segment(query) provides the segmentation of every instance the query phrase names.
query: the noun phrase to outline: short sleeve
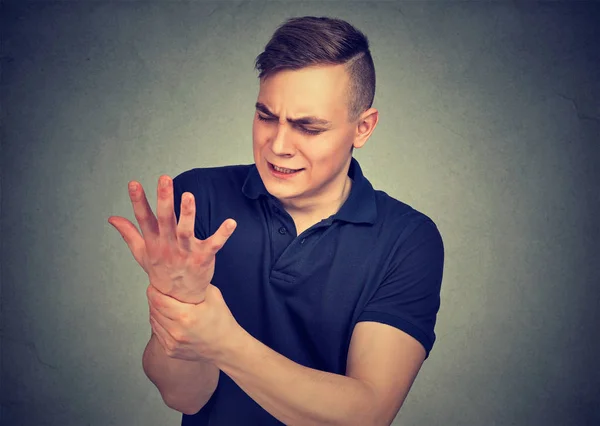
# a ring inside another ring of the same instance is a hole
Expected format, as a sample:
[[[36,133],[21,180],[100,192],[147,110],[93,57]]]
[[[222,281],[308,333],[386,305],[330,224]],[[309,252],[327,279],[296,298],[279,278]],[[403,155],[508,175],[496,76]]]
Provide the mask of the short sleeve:
[[[440,305],[440,294],[444,260],[444,248],[442,239],[436,225],[429,219],[416,227],[399,247],[383,280],[365,307],[357,321],[371,321],[384,323],[395,327],[410,335],[422,344],[426,351],[426,359],[433,346],[435,339],[434,329]]]

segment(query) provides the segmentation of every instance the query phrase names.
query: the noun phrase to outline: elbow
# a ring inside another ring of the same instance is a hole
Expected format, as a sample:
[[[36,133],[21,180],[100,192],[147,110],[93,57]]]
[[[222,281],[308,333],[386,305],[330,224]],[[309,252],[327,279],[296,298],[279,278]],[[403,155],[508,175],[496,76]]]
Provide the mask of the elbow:
[[[356,407],[357,409],[353,410],[349,410],[349,412],[344,415],[344,418],[338,419],[331,424],[338,426],[390,426],[393,420],[389,420],[389,416],[382,412],[382,410],[374,403],[372,403],[362,407],[363,408]]]
[[[369,423],[364,423],[373,426],[391,426],[396,418],[399,411],[399,408],[391,411],[387,410],[380,410],[374,413],[369,419]]]
[[[350,424],[359,426],[390,426],[396,417],[402,404],[403,400],[392,406],[385,403],[377,392],[374,386],[367,384],[369,398],[364,398],[365,404],[359,413],[354,413],[352,420],[344,424]]]
[[[169,407],[181,413],[188,415],[193,415],[197,413],[201,410],[202,407],[198,408],[179,408]]]
[[[167,395],[161,393],[161,396],[164,402],[169,408],[187,415],[193,415],[199,412],[203,408],[207,401],[206,400],[203,404],[193,403],[189,401],[182,401],[181,399],[173,398]]]
[[[343,424],[346,426],[350,425],[361,426],[390,426],[393,422],[395,416],[390,419],[390,418],[382,413],[373,411],[374,412],[365,413],[361,416],[359,415],[354,417],[351,421],[347,421],[344,423],[340,423],[340,425]]]

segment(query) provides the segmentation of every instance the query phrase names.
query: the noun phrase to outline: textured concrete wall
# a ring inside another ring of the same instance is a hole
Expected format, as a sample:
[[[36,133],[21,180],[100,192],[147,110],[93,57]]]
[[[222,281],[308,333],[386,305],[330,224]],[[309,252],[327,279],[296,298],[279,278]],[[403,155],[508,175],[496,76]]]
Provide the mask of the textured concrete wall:
[[[325,15],[346,18],[369,36],[378,75],[376,105],[382,117],[373,137],[355,156],[374,186],[430,215],[441,229],[447,252],[437,344],[422,370],[396,422],[405,425],[600,425],[599,371],[600,195],[600,64],[598,3],[376,2],[120,2],[6,3],[2,12],[2,118],[1,151],[2,425],[178,425],[180,415],[166,407],[142,371],[141,356],[150,334],[145,296],[146,278],[107,219],[111,215],[133,216],[125,187],[130,179],[141,180],[155,205],[156,178],[163,173],[173,176],[193,167],[252,163],[251,122],[258,84],[252,63],[278,24],[292,15]]]

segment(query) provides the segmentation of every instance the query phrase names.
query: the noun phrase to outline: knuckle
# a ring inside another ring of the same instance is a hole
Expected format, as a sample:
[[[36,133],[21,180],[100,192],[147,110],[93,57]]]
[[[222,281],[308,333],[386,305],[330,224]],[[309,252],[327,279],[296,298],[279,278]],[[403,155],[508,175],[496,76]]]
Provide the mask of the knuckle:
[[[175,348],[173,344],[167,341],[166,343],[165,341],[165,346],[164,348],[167,355],[167,356],[172,357],[176,354]]]
[[[214,240],[210,240],[212,241],[208,241],[206,247],[211,254],[214,254],[218,252],[224,245],[224,243]]]
[[[182,210],[185,214],[189,215],[193,214],[195,207],[194,199],[193,195],[187,193],[182,196]]]
[[[178,345],[176,339],[174,339],[172,332],[170,338],[165,339],[165,349],[167,353],[167,354],[172,355],[176,353],[177,351]]]
[[[177,234],[179,238],[186,239],[191,239],[194,235],[193,231],[189,229],[178,229]]]
[[[170,333],[173,340],[172,347],[172,349],[174,349],[176,345],[176,342],[179,342],[180,336],[180,332],[176,331],[171,331]]]
[[[171,222],[171,218],[168,216],[166,216],[161,214],[157,216],[157,220],[159,224],[159,225],[164,226],[169,225]]]
[[[160,260],[161,260],[160,256],[155,253],[148,253],[148,255],[145,264],[149,267],[156,267],[160,264]]]
[[[181,313],[179,317],[179,321],[184,328],[189,328],[189,327],[191,324],[191,318],[189,314],[190,313],[184,312],[182,313]]]
[[[185,343],[185,340],[186,338],[184,333],[180,331],[177,331],[172,333],[172,336],[175,342],[175,345],[173,346],[177,347],[179,343]]]
[[[143,222],[147,220],[148,216],[148,215],[145,211],[141,211],[137,210],[133,212],[135,217],[138,222]]]
[[[193,258],[193,264],[197,266],[204,266],[209,264],[211,259],[211,256],[204,253],[200,253]]]

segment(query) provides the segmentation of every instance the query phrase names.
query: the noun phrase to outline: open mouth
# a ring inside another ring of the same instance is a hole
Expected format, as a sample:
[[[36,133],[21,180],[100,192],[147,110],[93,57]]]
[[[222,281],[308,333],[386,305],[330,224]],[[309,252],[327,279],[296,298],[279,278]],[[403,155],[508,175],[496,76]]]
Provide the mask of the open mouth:
[[[288,169],[280,168],[276,166],[271,163],[267,163],[269,164],[269,168],[275,173],[283,175],[292,175],[304,170],[303,168],[299,169]]]

